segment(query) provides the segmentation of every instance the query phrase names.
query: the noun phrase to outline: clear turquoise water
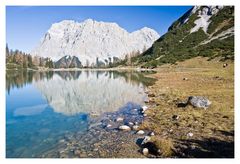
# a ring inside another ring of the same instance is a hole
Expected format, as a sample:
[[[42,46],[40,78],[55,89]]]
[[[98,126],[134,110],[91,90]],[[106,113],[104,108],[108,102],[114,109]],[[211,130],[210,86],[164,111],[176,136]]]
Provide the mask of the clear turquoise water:
[[[141,105],[145,98],[144,87],[152,83],[152,79],[145,78],[142,73],[130,72],[84,71],[67,72],[46,72],[42,73],[36,72],[7,72],[6,83],[6,158],[31,157],[38,157],[45,152],[55,148],[57,143],[66,135],[77,132],[84,133],[89,130],[92,115],[99,116],[106,112],[113,112],[130,102]]]

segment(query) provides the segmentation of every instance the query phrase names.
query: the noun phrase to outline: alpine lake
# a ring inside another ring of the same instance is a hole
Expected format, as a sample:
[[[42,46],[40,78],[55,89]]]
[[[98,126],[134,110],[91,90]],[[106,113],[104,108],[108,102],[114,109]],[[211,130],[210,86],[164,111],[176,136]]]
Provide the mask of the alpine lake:
[[[117,128],[121,125],[126,125],[130,122],[134,124],[141,124],[143,117],[141,113],[141,108],[148,96],[145,93],[146,87],[153,84],[156,80],[145,76],[154,72],[132,71],[81,70],[73,71],[23,71],[6,71],[6,158],[59,158],[116,157],[122,147],[118,149],[119,144],[123,143],[131,146],[131,144],[137,147],[133,138],[131,138],[131,133],[122,132]],[[123,120],[117,121],[118,118],[123,118]]]

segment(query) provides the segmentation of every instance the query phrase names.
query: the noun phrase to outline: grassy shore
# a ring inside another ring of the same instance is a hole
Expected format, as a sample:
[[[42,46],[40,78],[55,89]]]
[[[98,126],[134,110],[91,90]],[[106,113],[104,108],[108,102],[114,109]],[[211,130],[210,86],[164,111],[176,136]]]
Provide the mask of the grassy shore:
[[[147,117],[140,128],[144,129],[153,130],[156,134],[154,138],[160,149],[163,150],[166,157],[174,156],[183,157],[234,157],[234,63],[229,61],[227,67],[223,68],[223,62],[219,62],[218,60],[207,61],[207,59],[198,57],[179,63],[176,65],[166,65],[157,69],[157,73],[149,76],[157,79],[156,83],[148,88],[149,104],[148,103],[149,109],[147,112]],[[177,107],[177,103],[186,102],[188,96],[205,96],[213,103],[207,110],[194,108],[190,106],[184,107]]]

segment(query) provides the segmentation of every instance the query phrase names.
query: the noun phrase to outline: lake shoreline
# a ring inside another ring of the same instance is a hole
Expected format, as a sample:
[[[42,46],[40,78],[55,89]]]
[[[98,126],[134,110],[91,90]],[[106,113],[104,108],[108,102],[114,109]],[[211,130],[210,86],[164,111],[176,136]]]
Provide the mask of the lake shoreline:
[[[77,71],[73,72],[69,71],[44,72],[26,71],[12,72],[8,71],[6,75],[6,88],[7,92],[6,96],[7,102],[7,145],[6,149],[7,153],[7,158],[18,157],[63,157],[67,158],[90,156],[94,153],[96,157],[116,156],[120,154],[118,149],[123,150],[126,143],[130,151],[128,157],[137,149],[131,149],[129,145],[139,149],[134,140],[136,136],[134,131],[130,134],[118,130],[119,127],[132,121],[131,125],[141,123],[143,116],[140,110],[146,96],[145,92],[145,88],[156,80],[144,76],[146,72],[125,71],[121,72],[115,71]],[[102,152],[92,150],[92,144],[99,144],[103,146],[96,146]],[[48,150],[52,153],[41,154]],[[108,152],[109,150],[113,150],[111,155]],[[23,137],[25,141],[19,142]],[[74,154],[71,154],[74,146]],[[102,119],[101,113],[105,114]],[[120,119],[116,117],[123,117],[124,119]],[[23,101],[23,97],[28,101]],[[96,121],[91,119],[96,117]],[[135,154],[137,158],[140,154]],[[117,139],[119,142],[112,141]],[[85,143],[85,140],[90,141]],[[129,108],[132,112],[130,113]]]
[[[85,136],[80,133],[66,135],[64,139],[59,139],[59,145],[41,156],[43,158],[59,158],[72,158],[76,157],[81,158],[114,158],[112,157],[122,158],[208,158],[224,157],[229,158],[234,158],[234,85],[234,62],[228,62],[228,67],[222,68],[222,62],[214,61],[209,61],[205,58],[195,58],[173,65],[164,65],[155,69],[147,69],[156,72],[153,74],[145,74],[146,77],[155,79],[154,83],[146,86],[143,93],[147,94],[148,98],[145,103],[148,109],[143,111],[143,106],[134,112],[140,112],[140,117],[143,117],[143,121],[137,121],[139,126],[137,130],[133,130],[134,121],[124,120],[121,125],[129,126],[131,130],[122,130],[119,128],[120,124],[116,124],[117,117],[116,113],[110,113],[113,117],[109,117],[110,122],[101,122],[90,128]],[[177,103],[184,103],[189,96],[206,96],[212,103],[208,110],[200,109],[196,109],[190,106],[184,107],[177,107]],[[67,78],[65,71],[122,71],[126,72],[139,70],[139,68],[132,68],[96,69],[67,69],[53,70],[64,78]],[[143,154],[143,150],[147,144],[140,144],[145,137],[150,137],[153,144],[160,150],[161,154],[156,155],[152,153]],[[88,140],[88,136],[92,136],[90,144],[85,144]],[[42,72],[49,72],[48,69],[43,71],[38,71],[35,73]],[[95,141],[94,136],[99,139]],[[144,77],[139,76],[140,80]]]
[[[118,148],[122,151],[117,153],[101,155],[100,157],[109,157],[146,158],[144,157],[153,158],[217,158],[221,157],[230,158],[234,158],[234,118],[233,99],[229,99],[227,103],[221,104],[228,97],[234,95],[233,80],[234,63],[228,61],[228,68],[222,68],[222,62],[212,61],[207,61],[206,58],[196,58],[174,65],[165,65],[153,70],[157,72],[146,76],[157,79],[155,83],[149,86],[145,91],[149,100],[144,102],[148,108],[144,113],[144,120],[139,126],[138,131],[122,132],[119,129],[117,133],[123,133],[119,136],[109,137],[108,144],[114,143],[116,137],[122,140],[122,143],[118,143]],[[205,96],[211,100],[213,104],[208,110],[200,109],[196,109],[190,106],[183,108],[176,107],[176,103],[185,102],[188,96],[196,95]],[[147,154],[143,156],[143,145],[137,145],[139,140],[143,140],[145,136],[149,136],[149,132],[153,132],[155,136],[150,136],[152,141],[162,153],[161,155]],[[223,94],[220,99],[216,98],[217,90],[220,90],[220,94]],[[142,130],[145,133],[141,135],[136,135],[137,132]],[[131,154],[129,157],[129,152],[123,149],[131,149]],[[109,132],[105,133],[110,136],[115,133]],[[188,86],[193,87],[191,90]],[[105,143],[104,139],[101,144]],[[209,88],[205,90],[201,88]]]
[[[31,71],[41,72],[56,71],[126,71],[130,70],[137,71],[154,71],[157,69],[152,69],[136,67],[116,67],[112,68],[65,68],[49,69],[33,69],[29,68],[25,69],[6,69],[6,71],[24,71],[22,70]]]
[[[156,134],[154,138],[155,142],[164,153],[163,157],[194,158],[234,158],[234,63],[231,61],[226,61],[229,67],[223,68],[223,62],[214,61],[209,61],[205,58],[196,57],[196,58],[181,62],[173,66],[164,66],[157,69],[157,73],[148,76],[158,80],[153,85],[148,87],[147,93],[149,98],[147,105],[150,109],[146,111],[147,116],[140,127],[144,130],[151,130]],[[176,104],[185,104],[189,96],[205,96],[212,102],[211,106],[206,110],[202,109],[194,108],[192,106],[180,107]]]

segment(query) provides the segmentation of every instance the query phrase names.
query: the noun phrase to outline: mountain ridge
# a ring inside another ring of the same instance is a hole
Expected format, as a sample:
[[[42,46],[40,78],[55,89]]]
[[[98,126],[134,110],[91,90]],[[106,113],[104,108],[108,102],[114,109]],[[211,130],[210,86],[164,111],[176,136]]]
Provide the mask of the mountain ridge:
[[[234,6],[195,6],[189,10],[178,19],[172,23],[172,24],[169,28],[167,33],[162,36],[146,51],[139,56],[131,58],[133,65],[140,65],[148,68],[152,68],[168,63],[173,64],[178,61],[182,61],[188,59],[199,56],[209,57],[209,60],[219,56],[223,60],[234,60]]]
[[[154,41],[160,37],[158,33],[152,29],[144,27],[139,30],[129,33],[125,29],[120,27],[117,23],[97,21],[90,19],[88,19],[82,22],[78,22],[71,20],[64,20],[60,22],[52,24],[52,25],[41,40],[38,46],[33,50],[32,49],[31,55],[43,57],[50,57],[53,61],[57,61],[63,57],[69,55],[78,57],[81,62],[83,66],[87,66],[87,67],[96,65],[96,59],[107,65],[112,62],[113,58],[123,59],[127,56],[133,55],[133,53],[140,53],[150,47]]]

